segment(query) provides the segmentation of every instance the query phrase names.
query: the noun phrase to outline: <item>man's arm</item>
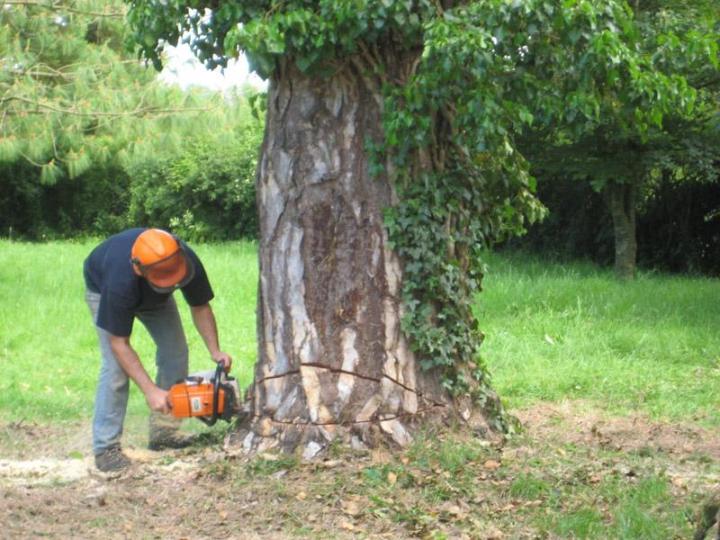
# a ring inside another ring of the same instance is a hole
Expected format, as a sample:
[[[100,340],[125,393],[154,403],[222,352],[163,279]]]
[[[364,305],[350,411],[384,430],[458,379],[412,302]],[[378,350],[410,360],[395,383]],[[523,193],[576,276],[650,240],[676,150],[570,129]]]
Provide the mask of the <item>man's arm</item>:
[[[222,362],[226,372],[230,370],[232,359],[228,354],[220,350],[216,322],[213,311],[209,303],[198,306],[191,306],[191,312],[194,324],[203,339],[212,358],[218,363]]]
[[[166,414],[170,412],[170,408],[167,391],[163,390],[153,383],[147,372],[140,361],[139,357],[130,344],[129,337],[122,337],[111,335],[110,340],[111,349],[125,373],[137,384],[145,396],[147,403],[151,410],[161,412]]]

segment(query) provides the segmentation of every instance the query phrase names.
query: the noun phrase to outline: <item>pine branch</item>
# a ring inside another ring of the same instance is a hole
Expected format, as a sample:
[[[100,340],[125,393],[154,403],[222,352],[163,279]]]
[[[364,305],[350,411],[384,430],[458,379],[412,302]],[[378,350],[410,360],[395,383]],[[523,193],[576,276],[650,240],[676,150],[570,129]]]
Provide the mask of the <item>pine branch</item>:
[[[27,75],[34,77],[59,78],[67,80],[72,80],[78,77],[77,73],[70,71],[87,64],[81,63],[73,63],[65,65],[59,68],[54,68],[48,64],[38,63],[29,66],[23,70],[15,71],[22,75]],[[138,60],[126,60],[114,61],[111,65],[97,66],[93,66],[93,69],[96,74],[101,73],[103,69],[110,70],[114,67],[120,65],[127,65],[131,64],[138,65]],[[43,69],[48,71],[41,71]]]
[[[74,109],[68,109],[18,96],[11,96],[9,97],[0,99],[0,106],[4,106],[7,102],[18,101],[36,107],[36,110],[23,110],[17,111],[9,110],[3,111],[9,115],[26,115],[30,114],[47,115],[55,113],[73,116],[90,117],[104,117],[113,118],[138,116],[158,116],[187,113],[192,112],[207,112],[208,108],[174,108],[162,109],[155,107],[138,107],[133,110],[125,111],[85,111]]]
[[[40,0],[1,0],[0,7],[9,6],[13,6],[36,7],[53,11],[65,11],[71,13],[95,17],[120,18],[124,18],[125,14],[121,11],[113,11],[97,12],[84,10],[72,7],[64,4],[60,1],[48,2],[43,2]]]
[[[47,164],[45,164],[37,162],[32,159],[24,153],[22,152],[18,152],[20,156],[33,166],[40,168]]]

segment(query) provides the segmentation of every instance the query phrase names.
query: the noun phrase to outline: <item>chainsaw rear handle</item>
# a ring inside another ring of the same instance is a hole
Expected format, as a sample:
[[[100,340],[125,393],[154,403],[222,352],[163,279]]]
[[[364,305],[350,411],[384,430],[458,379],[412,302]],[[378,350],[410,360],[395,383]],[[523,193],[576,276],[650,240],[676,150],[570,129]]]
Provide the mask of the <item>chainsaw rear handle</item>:
[[[210,426],[214,425],[219,417],[219,395],[221,380],[221,376],[224,371],[224,366],[222,362],[218,362],[214,376],[213,387],[213,410],[211,418],[203,417],[197,417],[207,425]]]

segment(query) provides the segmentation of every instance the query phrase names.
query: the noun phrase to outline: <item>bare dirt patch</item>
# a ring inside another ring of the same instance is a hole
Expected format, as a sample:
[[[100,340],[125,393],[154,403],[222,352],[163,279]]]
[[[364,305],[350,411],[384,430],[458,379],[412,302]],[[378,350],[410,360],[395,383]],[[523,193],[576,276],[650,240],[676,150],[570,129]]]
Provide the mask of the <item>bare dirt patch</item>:
[[[634,476],[639,466],[663,474],[670,479],[679,497],[685,497],[690,500],[693,494],[702,497],[720,488],[720,429],[708,429],[691,422],[685,423],[654,421],[646,415],[638,413],[625,416],[611,416],[601,410],[581,401],[568,401],[560,403],[539,403],[532,407],[514,412],[525,428],[532,449],[522,444],[507,447],[509,452],[530,455],[547,450],[572,446],[583,450],[598,461],[588,467],[588,475],[597,480],[609,471]]]
[[[583,403],[543,404],[514,412],[525,424],[527,432],[498,447],[456,434],[432,434],[424,443],[404,452],[378,451],[362,454],[333,448],[322,462],[304,463],[294,457],[265,455],[247,459],[217,442],[183,451],[152,452],[128,445],[135,466],[122,475],[99,475],[86,448],[87,425],[20,426],[12,442],[6,435],[19,426],[0,425],[0,516],[4,538],[50,537],[55,538],[291,538],[295,537],[374,538],[476,538],[499,539],[561,538],[574,536],[558,524],[561,518],[587,506],[597,510],[599,522],[611,532],[616,512],[611,494],[594,495],[604,484],[616,486],[619,494],[634,489],[646,478],[669,478],[668,506],[676,509],[668,538],[686,538],[692,528],[689,512],[720,477],[720,433],[694,426],[653,422],[643,416],[609,417]]]
[[[560,403],[540,403],[530,408],[513,412],[534,439],[546,440],[627,451],[660,452],[679,456],[704,455],[709,459],[720,460],[720,430],[710,430],[691,423],[670,423],[653,421],[645,415],[637,413],[627,416],[609,416],[604,412],[576,401],[568,401]]]

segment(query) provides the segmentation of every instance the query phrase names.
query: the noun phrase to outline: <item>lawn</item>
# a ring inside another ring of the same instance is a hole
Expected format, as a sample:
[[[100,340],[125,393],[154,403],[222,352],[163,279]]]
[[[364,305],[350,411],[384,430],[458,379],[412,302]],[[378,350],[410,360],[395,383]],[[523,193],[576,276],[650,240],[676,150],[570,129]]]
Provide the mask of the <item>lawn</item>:
[[[720,282],[716,279],[642,273],[634,283],[620,283],[606,270],[582,263],[560,265],[514,255],[489,255],[488,270],[476,311],[486,338],[480,351],[494,378],[495,387],[511,408],[526,407],[539,401],[584,400],[618,415],[638,411],[669,420],[693,419],[709,425],[720,425],[720,301]],[[83,297],[82,261],[95,242],[16,243],[0,240],[0,418],[7,420],[40,420],[83,419],[91,415],[98,358],[95,335]],[[255,319],[257,276],[256,245],[245,242],[194,246],[204,262],[216,294],[214,302],[222,345],[235,359],[234,372],[244,386],[250,382],[256,354]],[[187,308],[179,301],[191,352],[191,370],[207,370],[210,359],[191,323]],[[141,324],[136,324],[133,341],[148,369],[152,371],[153,344]],[[145,415],[145,404],[137,389],[133,389],[129,415]]]
[[[517,256],[491,257],[484,292],[479,298],[477,313],[486,336],[482,351],[494,375],[497,389],[511,406],[526,406],[541,400],[585,399],[614,413],[644,411],[655,417],[676,420],[691,419],[714,425],[720,423],[720,279],[641,273],[635,281],[628,283],[618,282],[610,272],[589,264],[552,264]]]

